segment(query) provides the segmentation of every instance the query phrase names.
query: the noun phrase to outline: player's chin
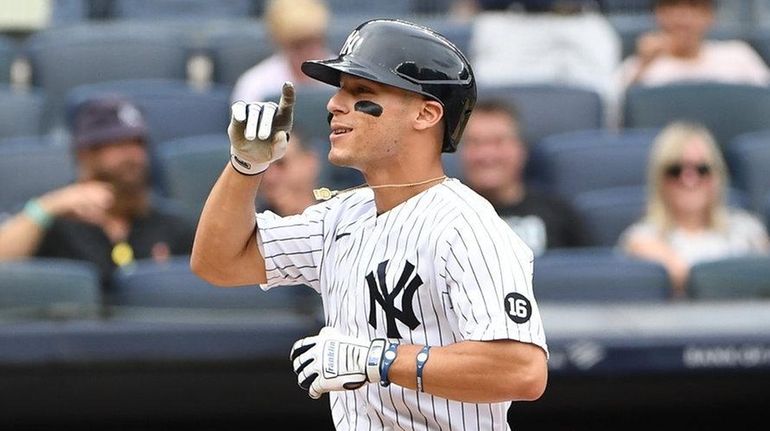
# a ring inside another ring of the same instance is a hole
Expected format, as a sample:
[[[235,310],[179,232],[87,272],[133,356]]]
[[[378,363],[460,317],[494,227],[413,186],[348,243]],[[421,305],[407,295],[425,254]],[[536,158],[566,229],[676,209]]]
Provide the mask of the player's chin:
[[[329,162],[336,166],[343,167],[352,167],[353,161],[349,153],[340,148],[335,148],[333,144],[328,155]]]

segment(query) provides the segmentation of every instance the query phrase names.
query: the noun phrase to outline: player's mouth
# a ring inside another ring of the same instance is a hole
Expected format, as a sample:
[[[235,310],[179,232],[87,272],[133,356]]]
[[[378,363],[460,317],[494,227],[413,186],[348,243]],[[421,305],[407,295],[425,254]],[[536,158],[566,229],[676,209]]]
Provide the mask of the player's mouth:
[[[333,140],[341,137],[353,131],[353,129],[344,125],[336,124],[332,123],[331,128],[330,139]]]

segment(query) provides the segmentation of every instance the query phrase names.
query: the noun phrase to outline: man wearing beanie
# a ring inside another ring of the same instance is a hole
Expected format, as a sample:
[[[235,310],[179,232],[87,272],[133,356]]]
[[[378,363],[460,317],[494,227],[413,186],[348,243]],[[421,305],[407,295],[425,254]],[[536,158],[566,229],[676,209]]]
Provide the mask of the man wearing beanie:
[[[72,126],[72,146],[77,165],[78,178],[75,183],[47,193],[29,201],[21,212],[0,225],[0,260],[20,259],[33,256],[75,259],[89,261],[96,265],[106,288],[112,270],[140,259],[151,258],[160,262],[173,255],[190,253],[194,231],[192,224],[179,215],[155,205],[157,199],[151,199],[149,176],[149,159],[146,145],[147,131],[141,112],[129,101],[119,96],[110,95],[85,101],[76,108]]]

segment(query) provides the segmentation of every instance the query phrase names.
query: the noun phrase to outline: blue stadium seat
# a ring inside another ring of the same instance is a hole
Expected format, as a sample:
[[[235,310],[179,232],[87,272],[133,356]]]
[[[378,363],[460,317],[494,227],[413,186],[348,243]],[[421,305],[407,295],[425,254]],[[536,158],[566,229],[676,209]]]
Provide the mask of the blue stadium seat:
[[[255,13],[255,2],[251,0],[230,0],[213,2],[209,0],[113,0],[112,19],[162,20],[177,19],[192,19],[197,20],[222,18],[237,18],[249,16]]]
[[[331,16],[351,15],[366,18],[391,18],[407,16],[412,13],[412,4],[414,0],[395,0],[368,2],[363,6],[359,0],[326,0],[326,3],[329,8]]]
[[[770,298],[770,257],[764,256],[749,256],[745,257],[738,257],[697,264],[691,269],[688,285],[688,291],[692,297],[701,300],[746,299]]]
[[[597,303],[626,302],[650,302],[663,301],[668,298],[671,288],[667,273],[663,267],[657,264],[630,258],[611,248],[600,247],[581,249],[566,249],[547,252],[534,260],[533,290],[539,301],[546,302],[592,302]]]
[[[588,191],[620,186],[641,186],[645,183],[649,149],[658,131],[658,129],[627,129],[620,132],[614,132],[603,129],[596,129],[548,136],[532,148],[531,163],[536,176],[546,187],[566,198]]]
[[[11,66],[16,56],[16,47],[14,42],[9,38],[5,36],[0,36],[0,83],[8,83],[10,80],[10,76]]]
[[[226,133],[204,135],[182,138],[165,142],[158,147],[158,162],[164,173],[165,188],[168,196],[181,203],[187,216],[197,222],[202,208],[209,194],[214,183],[228,162],[229,158],[229,142]]]
[[[33,258],[21,261],[0,262],[0,315],[11,316],[43,313],[50,316],[73,317],[97,316],[101,302],[100,285],[97,270],[90,264],[85,262],[60,259]]]
[[[78,86],[68,92],[66,106],[68,115],[72,115],[76,106],[84,101],[99,95],[113,93],[122,94],[134,101],[143,111],[149,130],[151,144],[155,146],[172,139],[211,133],[225,133],[230,119],[229,86],[213,86],[204,90],[198,90],[189,86],[184,80],[158,79],[141,79],[135,80],[109,81]]]
[[[45,98],[42,92],[38,90],[16,90],[4,84],[0,84],[0,138],[17,136],[34,135],[40,134],[42,130],[42,122],[45,105]]]
[[[272,54],[275,49],[273,42],[269,36],[262,21],[248,21],[240,25],[235,25],[214,31],[206,37],[204,43],[206,51],[213,63],[213,81],[221,84],[234,85],[240,76],[247,70]]]
[[[251,286],[236,288],[221,288],[211,285],[192,273],[189,262],[189,257],[176,257],[165,263],[157,263],[150,261],[140,261],[133,265],[122,268],[115,273],[114,288],[107,297],[107,303],[114,306],[165,308],[234,309],[243,309],[264,310],[268,309],[299,310],[306,306],[309,299],[318,296],[309,288],[300,286],[280,288],[265,292],[257,286]]]
[[[770,165],[770,128],[763,131],[738,135],[727,147],[725,152],[728,165],[729,165],[734,186],[746,192],[750,198],[752,210],[762,212],[764,208],[765,198],[770,191],[770,176],[768,172]]]
[[[762,29],[753,33],[747,40],[765,62],[766,64],[770,65],[770,29]]]
[[[0,140],[0,207],[0,211],[18,211],[27,200],[59,187],[69,184],[75,179],[75,170],[73,157],[68,146],[56,142],[48,137],[20,137]]]
[[[188,50],[183,38],[178,31],[156,25],[94,24],[85,24],[74,26],[43,30],[30,37],[25,43],[25,52],[31,64],[33,85],[43,88],[49,100],[48,123],[50,127],[60,126],[63,118],[63,103],[68,91],[79,85],[112,80],[154,78],[185,79]]]
[[[492,98],[504,100],[515,105],[520,113],[522,128],[522,136],[528,144],[535,145],[546,136],[559,133],[589,129],[598,129],[603,127],[604,110],[603,103],[597,92],[587,89],[556,85],[513,85],[509,86],[491,86],[479,88],[479,98]]]
[[[651,87],[636,86],[629,89],[624,100],[624,126],[632,128],[662,127],[674,120],[686,120],[700,122],[710,129],[720,145],[724,148],[736,135],[767,128],[770,115],[770,87],[731,84],[709,83],[682,83]]]
[[[644,186],[625,186],[589,191],[578,194],[571,199],[572,204],[582,223],[588,245],[595,246],[612,246],[616,245],[622,232],[632,224],[640,219],[644,214],[647,196]],[[727,201],[730,206],[747,209],[748,199],[742,191],[735,189],[728,189]]]

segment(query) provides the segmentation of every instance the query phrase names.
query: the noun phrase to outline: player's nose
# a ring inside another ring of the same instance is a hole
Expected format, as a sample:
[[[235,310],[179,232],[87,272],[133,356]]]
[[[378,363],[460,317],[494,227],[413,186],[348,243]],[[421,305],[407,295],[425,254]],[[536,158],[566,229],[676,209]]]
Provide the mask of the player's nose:
[[[348,112],[349,110],[346,106],[343,99],[344,99],[343,95],[341,94],[342,90],[340,89],[335,92],[335,93],[329,100],[326,107],[328,112],[331,114],[330,117],[334,115],[343,114]]]

